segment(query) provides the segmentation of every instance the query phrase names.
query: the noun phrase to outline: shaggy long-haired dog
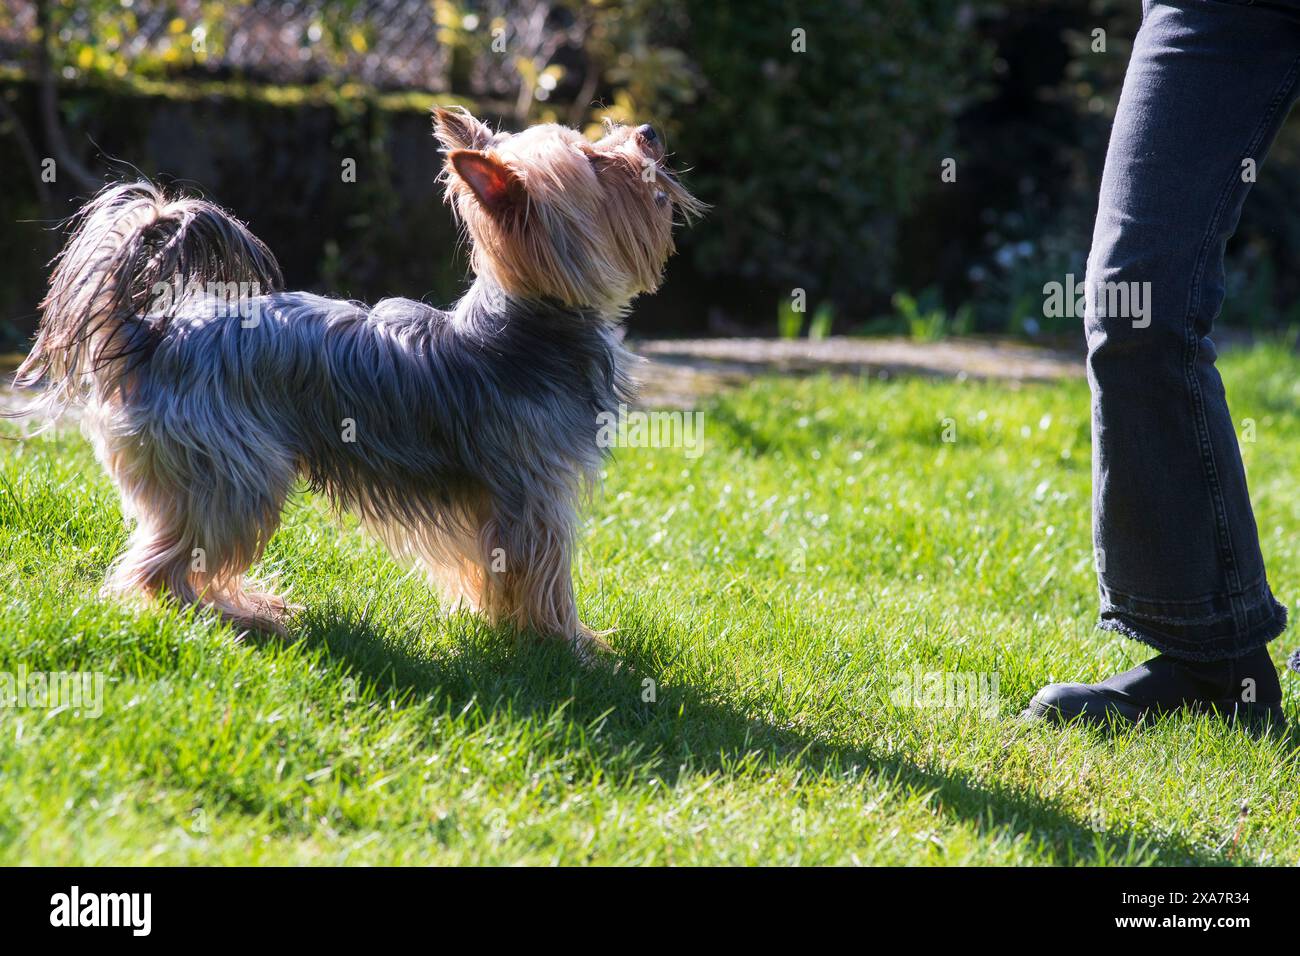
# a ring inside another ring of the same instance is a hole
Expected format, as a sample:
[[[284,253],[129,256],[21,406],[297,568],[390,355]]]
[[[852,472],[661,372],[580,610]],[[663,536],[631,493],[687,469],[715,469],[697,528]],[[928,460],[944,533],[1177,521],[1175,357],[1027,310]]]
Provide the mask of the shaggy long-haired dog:
[[[630,399],[629,356],[621,346],[617,326],[634,295],[655,290],[672,249],[675,218],[691,218],[703,209],[665,166],[663,148],[651,127],[616,127],[595,144],[564,126],[541,125],[514,135],[495,132],[464,111],[437,110],[434,131],[444,150],[446,196],[471,239],[474,283],[447,312],[406,298],[385,299],[372,308],[302,292],[283,292],[276,259],[241,223],[210,202],[166,194],[148,181],[108,186],[81,210],[69,242],[56,260],[37,341],[16,377],[21,386],[46,386],[31,410],[54,417],[72,403],[85,405],[83,425],[136,525],[107,579],[110,592],[161,594],[211,606],[242,627],[283,632],[286,602],[246,586],[245,575],[269,541],[297,475],[359,517],[393,552],[419,560],[448,593],[500,622],[565,639],[586,657],[602,643],[578,618],[570,570],[578,508],[602,462],[598,417]]]

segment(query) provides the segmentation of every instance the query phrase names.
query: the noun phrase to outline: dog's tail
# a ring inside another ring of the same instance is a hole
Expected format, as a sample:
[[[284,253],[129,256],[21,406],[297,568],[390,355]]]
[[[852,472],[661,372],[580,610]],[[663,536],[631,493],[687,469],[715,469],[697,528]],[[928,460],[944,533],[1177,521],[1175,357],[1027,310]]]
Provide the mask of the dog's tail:
[[[107,185],[73,217],[70,239],[56,258],[35,344],[15,375],[15,386],[44,389],[34,402],[11,416],[41,414],[52,421],[72,402],[121,388],[137,365],[148,360],[177,310],[189,297],[218,284],[241,283],[265,295],[283,284],[279,266],[270,251],[238,220],[210,201],[169,195],[148,181]]]

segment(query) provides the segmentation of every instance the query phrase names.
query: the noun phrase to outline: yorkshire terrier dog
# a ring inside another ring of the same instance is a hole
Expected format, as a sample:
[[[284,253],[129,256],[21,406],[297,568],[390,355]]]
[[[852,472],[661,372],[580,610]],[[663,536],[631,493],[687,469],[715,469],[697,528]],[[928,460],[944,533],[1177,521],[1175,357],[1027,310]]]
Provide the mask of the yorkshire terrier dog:
[[[435,118],[447,198],[469,238],[474,282],[449,311],[397,297],[369,307],[303,292],[286,292],[273,254],[237,220],[208,201],[169,195],[149,182],[111,185],[84,206],[55,265],[35,345],[17,374],[18,385],[46,387],[28,410],[55,417],[73,403],[85,406],[83,425],[134,523],[127,548],[110,569],[106,588],[212,606],[239,627],[285,633],[285,599],[249,588],[244,576],[266,547],[297,476],[358,517],[393,553],[421,563],[447,593],[497,622],[568,641],[586,659],[604,644],[578,617],[571,573],[578,509],[603,460],[598,421],[631,398],[630,355],[622,348],[617,328],[633,297],[658,287],[678,218],[690,220],[704,209],[666,166],[664,150],[652,127],[611,127],[598,143],[560,125],[541,125],[513,135],[494,131],[465,111],[438,109]]]

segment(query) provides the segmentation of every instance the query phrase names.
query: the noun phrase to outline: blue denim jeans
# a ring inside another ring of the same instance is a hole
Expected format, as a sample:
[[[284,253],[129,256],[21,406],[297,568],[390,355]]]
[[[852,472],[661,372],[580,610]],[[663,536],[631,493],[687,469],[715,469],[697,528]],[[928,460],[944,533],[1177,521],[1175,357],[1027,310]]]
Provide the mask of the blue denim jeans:
[[[1274,599],[1266,575],[1237,438],[1209,334],[1224,297],[1224,252],[1258,168],[1296,98],[1300,59],[1300,1],[1250,4],[1218,0],[1147,0],[1120,98],[1108,150],[1088,268],[1086,318],[1089,380],[1093,397],[1094,532],[1101,600],[1101,625],[1187,660],[1237,658],[1268,643],[1285,628],[1287,610]],[[1146,297],[1141,315],[1114,292]]]

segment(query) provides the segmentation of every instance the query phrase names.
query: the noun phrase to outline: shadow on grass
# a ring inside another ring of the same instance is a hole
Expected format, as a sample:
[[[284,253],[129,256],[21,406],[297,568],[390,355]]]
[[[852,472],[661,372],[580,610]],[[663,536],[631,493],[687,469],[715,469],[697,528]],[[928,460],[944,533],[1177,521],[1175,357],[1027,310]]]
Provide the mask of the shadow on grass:
[[[1192,846],[1176,837],[1149,835],[1139,831],[1099,832],[1050,800],[1032,793],[991,785],[962,772],[929,769],[895,754],[881,754],[868,748],[829,741],[759,719],[688,684],[658,684],[656,703],[642,702],[643,681],[661,668],[638,649],[636,635],[619,632],[633,647],[620,647],[623,666],[586,669],[564,647],[535,640],[508,637],[472,623],[465,628],[466,643],[455,654],[442,656],[425,645],[387,633],[349,613],[322,609],[306,613],[297,627],[304,639],[372,688],[378,698],[405,701],[428,698],[455,711],[476,705],[486,713],[508,713],[512,719],[549,718],[564,703],[563,719],[585,735],[584,745],[604,771],[638,766],[640,775],[671,785],[686,771],[729,775],[759,772],[776,763],[791,765],[808,775],[859,773],[916,792],[931,792],[945,817],[972,824],[981,835],[1023,834],[1042,845],[1057,865],[1110,862],[1136,851],[1159,864],[1224,865],[1232,861]]]

